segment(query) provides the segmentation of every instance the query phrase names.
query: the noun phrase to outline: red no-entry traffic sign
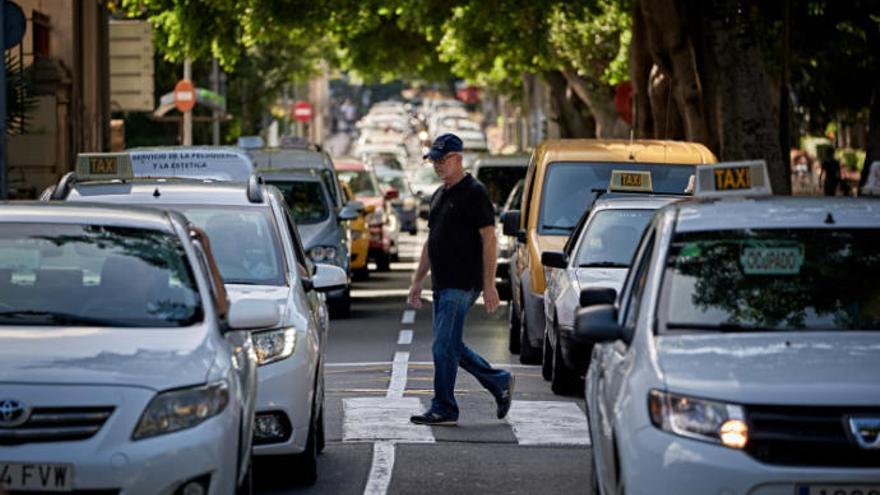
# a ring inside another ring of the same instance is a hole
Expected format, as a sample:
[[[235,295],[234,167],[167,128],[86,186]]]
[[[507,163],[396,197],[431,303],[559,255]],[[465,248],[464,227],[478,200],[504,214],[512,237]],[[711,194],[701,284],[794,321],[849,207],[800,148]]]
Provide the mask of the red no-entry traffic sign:
[[[183,79],[177,83],[174,90],[175,101],[175,105],[178,110],[183,113],[191,111],[194,107],[196,103],[196,93],[195,88],[191,81]]]
[[[310,103],[303,101],[299,101],[295,103],[292,112],[293,118],[301,122],[306,122],[312,119],[313,115],[313,109]]]

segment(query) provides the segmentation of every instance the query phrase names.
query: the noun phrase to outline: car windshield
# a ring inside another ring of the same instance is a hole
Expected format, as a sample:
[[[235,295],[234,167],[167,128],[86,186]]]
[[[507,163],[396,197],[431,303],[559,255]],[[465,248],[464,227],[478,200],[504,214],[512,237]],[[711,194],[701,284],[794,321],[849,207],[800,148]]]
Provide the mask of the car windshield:
[[[322,222],[329,217],[329,210],[321,183],[313,181],[268,181],[281,191],[290,210],[297,224],[313,224]]]
[[[608,209],[596,212],[588,224],[583,234],[583,240],[580,244],[576,260],[579,267],[594,267],[629,268],[636,248],[644,230],[653,215],[654,210],[646,209]]]
[[[270,285],[278,286],[285,285],[283,262],[281,256],[281,244],[273,227],[271,214],[267,208],[240,206],[221,206],[185,205],[175,207],[197,226],[205,230],[209,237],[211,248],[222,277],[226,284]]]
[[[494,205],[501,205],[518,181],[524,178],[527,170],[527,167],[505,166],[479,166],[477,172],[476,177],[486,188]]]
[[[398,190],[402,196],[408,192],[408,187],[403,177],[399,176],[390,175],[388,176],[379,176],[379,181],[384,185]]]
[[[364,170],[362,171],[342,171],[338,172],[340,180],[347,182],[351,188],[355,197],[377,197],[381,195],[372,174],[368,171]]]
[[[200,296],[183,246],[177,236],[169,233],[146,229],[89,225],[8,223],[0,225],[0,325],[98,326],[117,327],[183,327],[202,321],[203,311]]]
[[[663,297],[659,307],[665,308],[663,317],[667,330],[740,331],[820,330],[880,330],[880,286],[872,282],[880,278],[880,230],[806,229],[783,229],[779,230],[743,230],[685,233],[676,235],[670,248],[665,270]]]
[[[683,193],[688,186],[689,178],[696,171],[693,165],[676,165],[633,163],[558,162],[550,165],[547,171],[542,193],[539,231],[543,234],[570,234],[588,206],[592,203],[596,196],[596,190],[607,190],[612,170],[646,170],[651,172],[653,187],[653,191],[659,193]]]

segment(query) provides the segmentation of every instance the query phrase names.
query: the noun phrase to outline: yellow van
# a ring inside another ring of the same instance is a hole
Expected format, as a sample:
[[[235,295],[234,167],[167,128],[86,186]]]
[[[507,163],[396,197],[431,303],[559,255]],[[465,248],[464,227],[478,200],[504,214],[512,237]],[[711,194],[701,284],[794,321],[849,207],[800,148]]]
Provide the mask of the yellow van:
[[[654,193],[684,193],[697,164],[715,163],[717,158],[705,146],[696,143],[653,140],[616,140],[566,139],[544,141],[536,149],[530,158],[522,200],[522,211],[509,211],[503,216],[504,234],[517,237],[517,247],[510,268],[512,295],[508,318],[511,352],[519,352],[522,364],[537,364],[542,361],[545,336],[544,296],[545,274],[540,255],[544,250],[561,250],[580,218],[596,197],[596,193],[607,189],[612,171],[650,171]]]

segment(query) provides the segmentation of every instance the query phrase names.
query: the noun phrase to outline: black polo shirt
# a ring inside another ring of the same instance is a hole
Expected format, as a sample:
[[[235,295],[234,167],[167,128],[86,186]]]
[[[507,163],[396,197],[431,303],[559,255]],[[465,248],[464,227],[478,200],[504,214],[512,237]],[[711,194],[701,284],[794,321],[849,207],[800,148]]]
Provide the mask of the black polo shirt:
[[[495,212],[486,188],[470,174],[466,174],[464,178],[447,190],[444,184],[432,194],[429,222],[428,253],[431,267],[433,290],[452,288],[468,290],[473,289],[482,289],[483,279],[482,239],[478,230],[484,227],[494,225]]]

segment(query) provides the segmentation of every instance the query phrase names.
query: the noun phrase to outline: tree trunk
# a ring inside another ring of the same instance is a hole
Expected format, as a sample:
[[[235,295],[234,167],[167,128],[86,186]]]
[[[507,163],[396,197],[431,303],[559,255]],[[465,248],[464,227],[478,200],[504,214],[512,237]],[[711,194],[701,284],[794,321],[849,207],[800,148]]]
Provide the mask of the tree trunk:
[[[630,75],[633,85],[633,102],[635,138],[655,138],[655,129],[653,125],[655,116],[652,112],[649,93],[650,75],[653,65],[648,46],[647,23],[640,7],[637,4],[633,10],[633,22],[629,56],[630,70]]]
[[[763,159],[767,162],[772,186],[775,194],[790,194],[790,173],[788,164],[780,148],[778,127],[773,114],[770,110],[772,100],[769,81],[764,65],[763,56],[757,43],[739,8],[739,0],[710,0],[703,13],[708,28],[705,32],[709,56],[713,59],[717,76],[717,86],[709,97],[718,103],[720,122],[720,155],[723,160]]]
[[[576,105],[572,102],[568,96],[568,86],[565,77],[558,71],[548,71],[543,75],[550,89],[551,95],[551,106],[558,119],[561,131],[561,137],[566,138],[579,138],[592,137],[591,130],[586,124],[583,117],[577,109]]]
[[[596,138],[624,138],[628,136],[629,127],[618,114],[613,100],[613,96],[600,82],[589,80],[577,74],[573,68],[564,68],[562,73],[572,90],[589,108],[596,122]]]
[[[672,99],[672,85],[669,77],[663,73],[659,66],[654,65],[651,69],[648,92],[651,111],[653,118],[653,126],[654,132],[652,137],[659,139],[667,139],[678,140],[685,139],[685,135],[680,114],[677,107],[676,101]]]

